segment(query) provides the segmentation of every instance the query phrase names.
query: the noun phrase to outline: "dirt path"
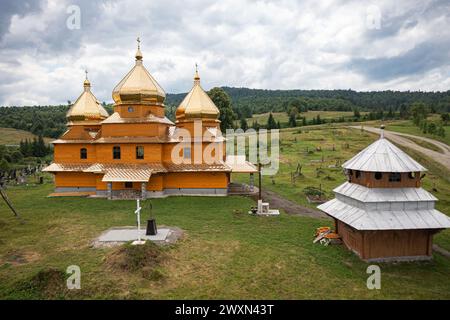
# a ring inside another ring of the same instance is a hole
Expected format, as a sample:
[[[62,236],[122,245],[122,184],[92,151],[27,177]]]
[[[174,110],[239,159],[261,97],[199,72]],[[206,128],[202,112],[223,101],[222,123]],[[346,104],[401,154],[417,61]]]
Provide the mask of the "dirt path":
[[[391,141],[398,144],[412,149],[417,151],[441,164],[450,170],[450,147],[444,143],[428,138],[407,134],[384,130],[384,136]],[[416,139],[425,141],[433,144],[441,149],[442,153],[421,146],[415,143],[411,140],[405,137],[410,137]],[[369,132],[380,134],[380,129],[371,127],[365,127],[364,125],[363,129]],[[350,128],[361,129],[361,126],[352,126]]]
[[[321,211],[312,209],[298,204],[290,200],[284,198],[278,194],[272,191],[262,190],[262,196],[263,200],[268,202],[271,208],[284,210],[288,214],[298,215],[316,218],[327,218],[328,216]]]

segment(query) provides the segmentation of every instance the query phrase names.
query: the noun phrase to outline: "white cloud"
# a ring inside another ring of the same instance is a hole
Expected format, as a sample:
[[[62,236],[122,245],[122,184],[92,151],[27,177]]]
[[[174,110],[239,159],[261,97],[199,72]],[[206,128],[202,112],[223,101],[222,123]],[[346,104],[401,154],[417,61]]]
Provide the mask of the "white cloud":
[[[449,84],[449,4],[444,1],[344,1],[302,1],[286,0],[282,1],[230,0],[218,2],[205,1],[150,1],[62,1],[49,0],[41,2],[40,10],[33,8],[20,12],[10,5],[8,11],[9,27],[0,36],[0,67],[3,75],[0,81],[0,105],[24,105],[65,103],[76,98],[81,91],[85,67],[89,70],[94,93],[100,101],[111,101],[111,91],[134,64],[135,38],[141,36],[145,65],[167,92],[182,92],[190,90],[195,62],[199,63],[203,86],[208,89],[214,86],[230,86],[275,89],[294,89],[417,90],[449,90]],[[66,7],[77,3],[81,9],[81,30],[68,30],[65,23],[67,18]],[[381,13],[381,29],[367,29],[367,7],[376,5]],[[0,10],[9,3],[0,3]],[[440,53],[428,54],[435,50]]]

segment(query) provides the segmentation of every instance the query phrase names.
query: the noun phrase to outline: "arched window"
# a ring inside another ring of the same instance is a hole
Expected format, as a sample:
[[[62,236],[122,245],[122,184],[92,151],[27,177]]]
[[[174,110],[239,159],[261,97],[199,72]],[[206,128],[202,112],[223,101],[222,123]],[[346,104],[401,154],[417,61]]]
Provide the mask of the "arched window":
[[[375,172],[374,176],[376,180],[381,180],[382,178],[382,173],[380,172]]]
[[[114,146],[113,149],[113,159],[121,159],[121,151],[120,146]]]
[[[87,149],[85,148],[81,148],[80,151],[80,159],[87,159]]]

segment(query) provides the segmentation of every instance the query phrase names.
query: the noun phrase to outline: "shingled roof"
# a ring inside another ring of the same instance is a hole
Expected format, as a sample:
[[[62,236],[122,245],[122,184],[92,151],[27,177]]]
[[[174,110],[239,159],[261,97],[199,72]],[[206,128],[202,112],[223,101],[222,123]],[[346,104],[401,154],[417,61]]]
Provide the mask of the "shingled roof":
[[[342,167],[346,169],[375,172],[414,172],[427,171],[427,169],[421,165],[400,149],[386,139],[382,137],[360,152],[355,156],[343,164]]]

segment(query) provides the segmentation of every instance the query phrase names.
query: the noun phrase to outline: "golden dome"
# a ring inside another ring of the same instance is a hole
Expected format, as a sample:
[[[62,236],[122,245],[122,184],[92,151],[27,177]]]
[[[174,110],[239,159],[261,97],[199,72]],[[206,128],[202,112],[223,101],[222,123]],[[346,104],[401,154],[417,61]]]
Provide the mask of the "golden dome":
[[[205,119],[217,119],[220,113],[219,110],[211,99],[208,95],[203,89],[200,84],[200,78],[197,69],[194,78],[194,83],[193,87],[180,104],[176,111],[176,120],[185,120],[198,118]]]
[[[156,101],[162,103],[164,100],[166,95],[163,89],[151,75],[143,65],[142,59],[143,57],[140,49],[139,38],[138,39],[138,48],[135,56],[136,60],[136,64],[114,89],[112,93],[112,98],[116,104],[138,104],[153,103]]]
[[[100,120],[106,119],[109,115],[107,111],[102,107],[100,103],[92,93],[90,90],[90,83],[87,77],[87,70],[86,73],[86,78],[84,81],[84,91],[70,108],[66,114],[66,118],[70,121]]]

